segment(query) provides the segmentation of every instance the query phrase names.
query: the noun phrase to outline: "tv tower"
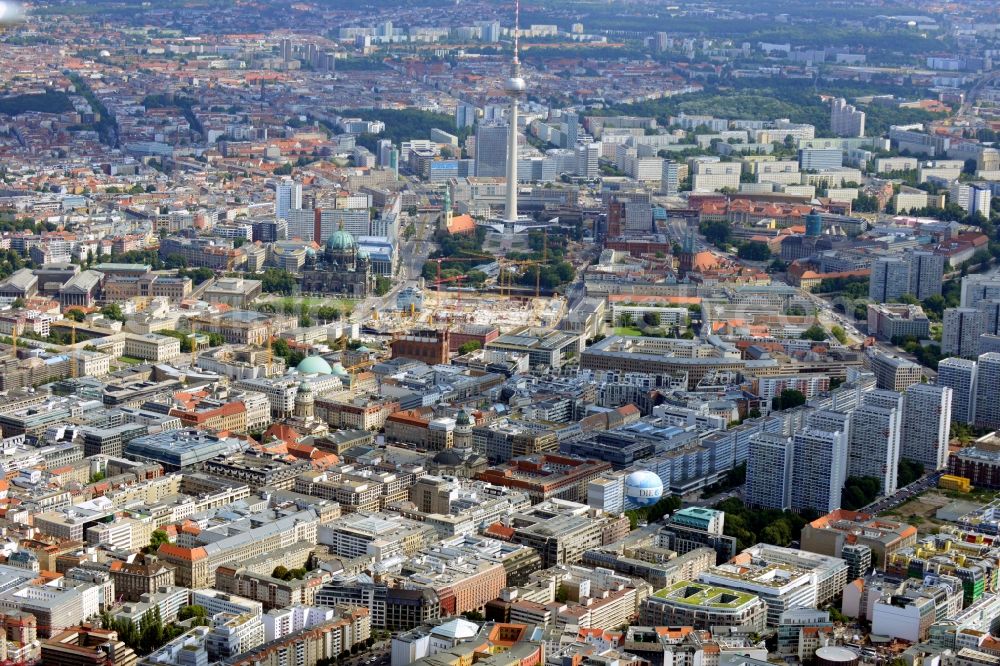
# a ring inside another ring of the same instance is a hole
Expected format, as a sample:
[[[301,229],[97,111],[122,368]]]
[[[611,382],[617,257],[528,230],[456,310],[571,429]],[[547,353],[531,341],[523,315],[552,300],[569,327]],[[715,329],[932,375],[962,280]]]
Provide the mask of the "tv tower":
[[[520,98],[524,96],[527,85],[521,75],[519,56],[519,0],[515,0],[515,21],[513,45],[513,59],[511,65],[511,74],[505,85],[505,93],[510,99],[508,144],[507,151],[507,189],[505,207],[504,222],[513,223],[518,220],[517,171],[518,145],[517,141],[518,123],[518,106]]]

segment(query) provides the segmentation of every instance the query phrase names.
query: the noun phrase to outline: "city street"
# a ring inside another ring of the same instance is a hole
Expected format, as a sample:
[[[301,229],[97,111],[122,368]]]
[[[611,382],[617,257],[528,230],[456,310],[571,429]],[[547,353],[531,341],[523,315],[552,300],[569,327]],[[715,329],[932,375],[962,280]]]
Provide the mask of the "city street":
[[[391,660],[391,640],[377,642],[369,649],[340,661],[341,666],[387,666]]]
[[[390,309],[395,309],[396,298],[401,290],[408,286],[416,285],[420,277],[424,264],[437,245],[432,240],[437,221],[437,214],[420,214],[405,223],[409,224],[412,220],[417,232],[410,239],[403,242],[400,246],[399,272],[395,283],[388,293],[383,296],[371,296],[360,303],[351,316],[353,322],[363,322],[369,319],[374,310],[381,312]]]

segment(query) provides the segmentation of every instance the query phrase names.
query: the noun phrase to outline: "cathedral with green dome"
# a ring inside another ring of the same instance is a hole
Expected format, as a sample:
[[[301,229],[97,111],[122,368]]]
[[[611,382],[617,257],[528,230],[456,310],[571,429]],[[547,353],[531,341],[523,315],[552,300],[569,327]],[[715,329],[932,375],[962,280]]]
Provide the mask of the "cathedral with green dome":
[[[326,240],[323,252],[307,259],[302,271],[301,287],[304,294],[339,294],[355,298],[364,298],[374,292],[375,278],[369,257],[359,250],[357,243],[351,234],[341,227]]]

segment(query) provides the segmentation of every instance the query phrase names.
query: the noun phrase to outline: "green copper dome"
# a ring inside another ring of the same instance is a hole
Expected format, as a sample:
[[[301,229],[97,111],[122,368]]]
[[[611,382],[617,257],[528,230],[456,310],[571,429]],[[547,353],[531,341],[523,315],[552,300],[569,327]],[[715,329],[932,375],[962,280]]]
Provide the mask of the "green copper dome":
[[[341,227],[328,238],[326,245],[327,250],[340,252],[349,250],[356,247],[356,243],[352,235]]]
[[[332,374],[333,370],[328,362],[320,356],[308,356],[301,361],[297,367],[297,371],[301,374],[320,374],[327,375]]]

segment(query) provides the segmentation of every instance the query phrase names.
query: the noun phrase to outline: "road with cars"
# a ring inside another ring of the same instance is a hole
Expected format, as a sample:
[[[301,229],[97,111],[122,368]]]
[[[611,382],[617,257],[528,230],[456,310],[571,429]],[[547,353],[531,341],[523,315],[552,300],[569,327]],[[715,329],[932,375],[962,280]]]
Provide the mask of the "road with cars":
[[[353,655],[344,660],[340,661],[341,666],[388,666],[391,661],[391,641],[381,641],[375,643],[371,648],[357,655]]]
[[[369,296],[352,313],[351,320],[359,322],[365,322],[375,310],[382,312],[395,309],[397,296],[404,287],[417,285],[427,259],[437,246],[432,239],[436,224],[437,214],[420,214],[413,218],[407,217],[404,227],[412,222],[416,231],[412,238],[403,242],[400,246],[400,265],[398,278],[390,291],[383,296]]]
[[[931,474],[926,475],[906,486],[897,490],[894,494],[877,500],[860,510],[866,513],[876,514],[895,509],[918,495],[937,486],[941,476],[946,472],[938,471]]]

